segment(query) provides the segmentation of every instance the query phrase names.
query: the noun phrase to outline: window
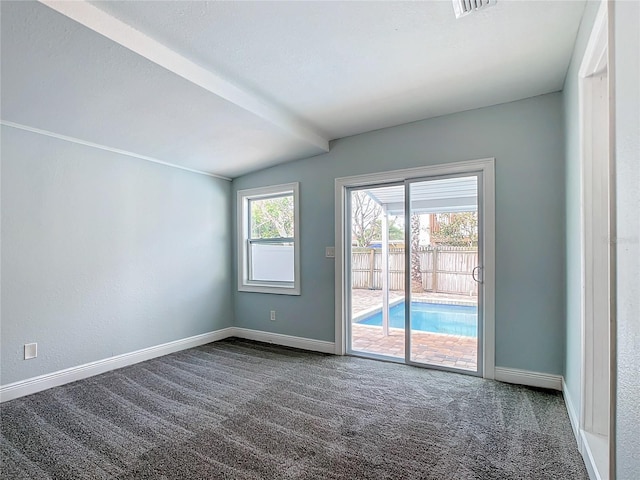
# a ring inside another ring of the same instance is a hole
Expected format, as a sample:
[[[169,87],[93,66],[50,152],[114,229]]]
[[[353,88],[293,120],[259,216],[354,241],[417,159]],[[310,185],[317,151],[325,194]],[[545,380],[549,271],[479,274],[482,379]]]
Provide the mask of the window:
[[[289,184],[237,191],[238,217],[238,291],[295,295],[300,295],[299,250],[299,228],[298,183]]]

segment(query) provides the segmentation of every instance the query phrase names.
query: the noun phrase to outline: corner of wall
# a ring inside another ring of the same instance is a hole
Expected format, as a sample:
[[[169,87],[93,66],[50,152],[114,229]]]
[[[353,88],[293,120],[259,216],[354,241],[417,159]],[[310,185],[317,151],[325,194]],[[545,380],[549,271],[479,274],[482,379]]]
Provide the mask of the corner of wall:
[[[565,227],[564,231],[565,261],[564,269],[565,281],[565,335],[564,376],[566,390],[570,395],[576,409],[580,409],[580,401],[581,323],[580,313],[581,309],[581,261],[580,257],[581,241],[581,219],[580,153],[579,110],[579,85],[578,72],[595,20],[601,0],[586,2],[580,27],[576,39],[574,48],[562,91],[565,165]]]

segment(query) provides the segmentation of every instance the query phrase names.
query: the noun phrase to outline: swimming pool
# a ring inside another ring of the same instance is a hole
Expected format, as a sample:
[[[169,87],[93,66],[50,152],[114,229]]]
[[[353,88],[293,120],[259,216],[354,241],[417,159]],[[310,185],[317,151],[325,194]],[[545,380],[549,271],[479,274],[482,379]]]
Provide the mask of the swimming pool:
[[[411,302],[411,322],[412,330],[417,331],[448,334],[472,337],[477,337],[477,306],[467,306]],[[405,302],[390,307],[389,321],[390,327],[403,329],[405,324]],[[359,324],[378,326],[382,326],[382,312],[377,312],[357,322]]]

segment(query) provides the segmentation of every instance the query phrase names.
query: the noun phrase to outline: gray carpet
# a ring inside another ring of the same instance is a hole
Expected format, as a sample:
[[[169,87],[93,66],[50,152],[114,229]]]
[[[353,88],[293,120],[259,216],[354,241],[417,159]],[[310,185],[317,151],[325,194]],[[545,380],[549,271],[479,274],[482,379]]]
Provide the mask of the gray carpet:
[[[142,479],[588,479],[585,468],[576,447],[561,394],[484,380],[472,377],[350,357],[328,356],[235,339],[231,339],[187,350],[2,404],[1,432],[2,479],[95,479],[99,478]]]

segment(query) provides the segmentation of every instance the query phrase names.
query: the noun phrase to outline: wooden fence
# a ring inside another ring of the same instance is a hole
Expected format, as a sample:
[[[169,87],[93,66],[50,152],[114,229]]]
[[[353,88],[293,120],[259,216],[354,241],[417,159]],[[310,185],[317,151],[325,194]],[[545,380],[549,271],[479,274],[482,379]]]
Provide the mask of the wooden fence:
[[[423,247],[419,248],[423,290],[439,293],[469,295],[478,295],[478,286],[472,277],[472,269],[478,265],[478,254],[477,249],[468,247]],[[380,249],[360,248],[354,247],[352,251],[352,288],[382,289],[382,253]],[[389,289],[404,291],[405,283],[405,254],[404,249],[389,249]]]

